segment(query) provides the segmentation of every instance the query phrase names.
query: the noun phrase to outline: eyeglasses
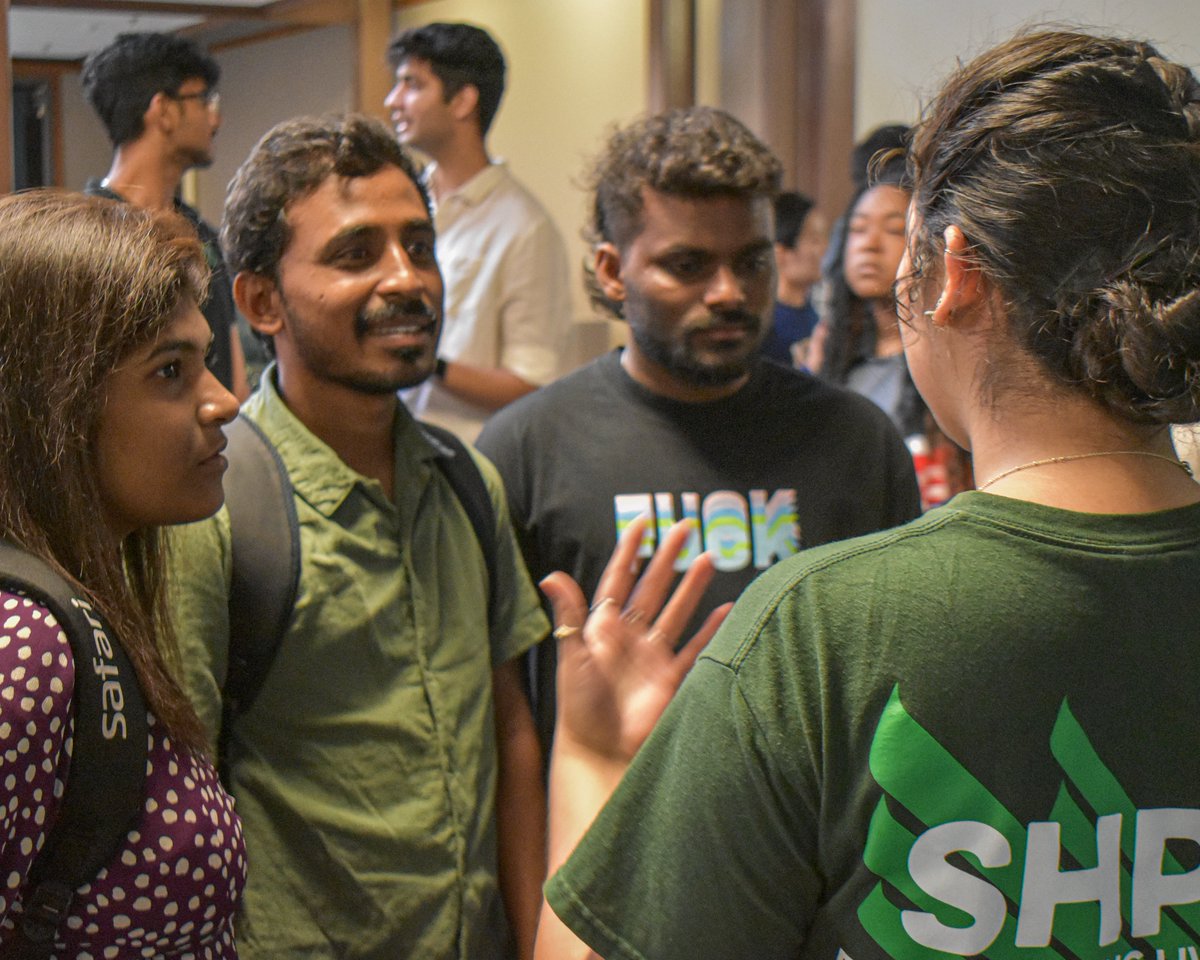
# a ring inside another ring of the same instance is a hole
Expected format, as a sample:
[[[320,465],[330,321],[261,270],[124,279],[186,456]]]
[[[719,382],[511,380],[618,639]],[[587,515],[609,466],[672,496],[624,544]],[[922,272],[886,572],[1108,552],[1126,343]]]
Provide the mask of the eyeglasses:
[[[194,99],[201,101],[209,111],[216,112],[220,110],[220,95],[218,91],[210,89],[183,95],[166,92],[164,90],[165,95],[174,100],[178,101],[182,101]]]

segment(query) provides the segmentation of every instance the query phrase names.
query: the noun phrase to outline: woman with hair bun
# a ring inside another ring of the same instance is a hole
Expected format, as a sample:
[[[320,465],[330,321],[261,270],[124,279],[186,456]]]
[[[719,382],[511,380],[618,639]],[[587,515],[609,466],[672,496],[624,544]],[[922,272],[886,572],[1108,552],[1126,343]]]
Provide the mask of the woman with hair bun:
[[[1194,586],[1200,582],[1200,487],[1173,453],[1167,424],[1200,420],[1200,84],[1148,44],[1061,31],[1023,33],[956,70],[916,129],[909,160],[913,195],[897,294],[903,343],[914,381],[943,431],[972,453],[978,486],[902,528],[810,550],[765,572],[739,600],[630,764],[632,750],[661,708],[682,662],[662,642],[678,614],[652,618],[665,591],[659,571],[626,602],[628,582],[615,574],[591,615],[565,577],[548,582],[563,645],[552,781],[552,867],[539,943],[542,957],[694,958],[1071,957],[1082,960],[1183,955],[1200,939],[1200,767],[1193,702],[1200,683]],[[617,781],[616,791],[577,846],[578,836]]]
[[[222,504],[223,426],[237,414],[237,401],[205,366],[212,335],[199,308],[209,278],[204,254],[192,228],[177,216],[77,194],[36,191],[0,199],[0,537],[50,568],[85,605],[101,658],[100,631],[125,651],[149,714],[146,753],[142,810],[106,866],[75,891],[58,923],[39,927],[31,872],[51,837],[72,781],[78,672],[105,672],[104,703],[115,711],[105,738],[138,726],[123,717],[124,687],[108,691],[107,679],[120,672],[102,660],[76,661],[66,635],[48,607],[16,586],[15,570],[0,569],[0,782],[4,783],[0,838],[0,957],[235,958],[232,923],[244,880],[245,862],[239,819],[212,769],[201,725],[172,672],[173,637],[166,613],[162,526],[208,517]]]

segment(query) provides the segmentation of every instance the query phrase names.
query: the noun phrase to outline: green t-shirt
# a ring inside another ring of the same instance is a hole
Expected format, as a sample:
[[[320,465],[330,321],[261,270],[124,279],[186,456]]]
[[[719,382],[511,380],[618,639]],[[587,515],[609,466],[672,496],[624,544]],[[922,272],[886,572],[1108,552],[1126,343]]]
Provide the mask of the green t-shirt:
[[[378,483],[355,473],[291,414],[268,377],[243,411],[270,437],[289,470],[298,514],[302,557],[301,577],[293,617],[257,700],[236,724],[229,747],[231,787],[244,826],[250,875],[236,934],[242,959],[261,957],[503,957],[508,935],[497,887],[495,820],[496,748],[491,671],[543,638],[549,628],[518,552],[498,478],[488,461],[477,458],[495,507],[497,532],[497,617],[488,640],[486,566],[469,519],[410,417],[400,407],[396,424],[395,502],[390,501]],[[220,690],[228,663],[229,519],[225,510],[207,521],[179,529],[174,552],[175,607],[189,691],[211,735],[220,727]]]
[[[1158,960],[1194,957],[1200,943],[1200,871],[1200,827],[1200,741],[1192,708],[1200,686],[1196,586],[1200,581],[1200,506],[1140,516],[1100,516],[1063,511],[970,492],[902,528],[813,550],[777,565],[752,585],[698,663],[590,832],[546,889],[550,904],[575,932],[607,958],[933,958],[983,954],[996,960]]]

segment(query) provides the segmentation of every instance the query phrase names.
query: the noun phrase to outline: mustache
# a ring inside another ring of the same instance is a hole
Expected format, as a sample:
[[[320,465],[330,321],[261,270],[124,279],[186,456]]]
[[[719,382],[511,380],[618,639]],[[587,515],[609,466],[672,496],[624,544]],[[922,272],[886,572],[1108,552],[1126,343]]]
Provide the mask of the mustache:
[[[763,326],[766,321],[761,317],[751,312],[743,310],[728,310],[719,312],[710,312],[704,320],[699,321],[690,328],[690,332],[704,332],[712,329],[734,327],[741,327],[747,329],[757,329]]]
[[[413,325],[422,326],[437,322],[438,314],[420,298],[411,298],[406,300],[389,303],[375,309],[363,309],[357,314],[355,324],[356,333],[360,336],[367,335],[371,330],[396,326]]]

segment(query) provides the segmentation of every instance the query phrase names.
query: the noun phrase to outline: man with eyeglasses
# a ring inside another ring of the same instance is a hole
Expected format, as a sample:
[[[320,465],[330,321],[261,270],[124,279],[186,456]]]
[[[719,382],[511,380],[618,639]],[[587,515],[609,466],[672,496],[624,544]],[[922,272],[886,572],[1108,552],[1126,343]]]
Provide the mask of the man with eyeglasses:
[[[212,144],[220,122],[217,86],[220,70],[215,60],[190,39],[163,33],[125,33],[86,59],[82,73],[84,93],[102,121],[115,150],[108,175],[88,181],[84,192],[153,209],[173,208],[193,224],[202,242],[212,275],[206,301],[200,306],[214,334],[210,366],[219,380],[243,399],[248,395],[243,354],[238,336],[231,283],[219,246],[216,231],[178,197],[181,179],[188,169],[212,165]]]

